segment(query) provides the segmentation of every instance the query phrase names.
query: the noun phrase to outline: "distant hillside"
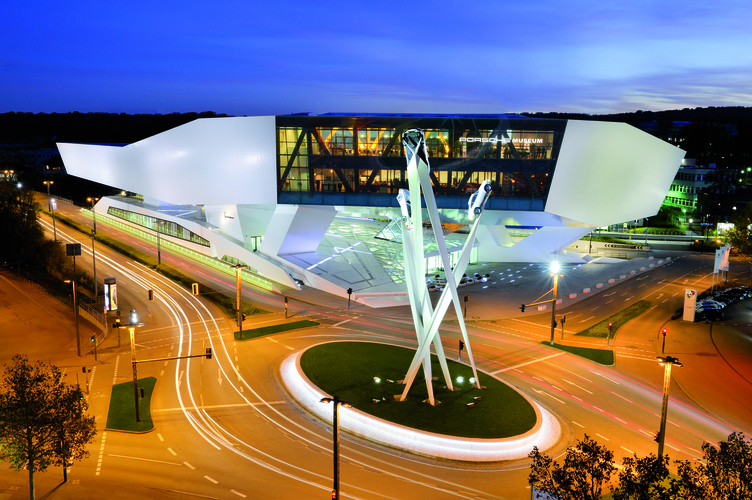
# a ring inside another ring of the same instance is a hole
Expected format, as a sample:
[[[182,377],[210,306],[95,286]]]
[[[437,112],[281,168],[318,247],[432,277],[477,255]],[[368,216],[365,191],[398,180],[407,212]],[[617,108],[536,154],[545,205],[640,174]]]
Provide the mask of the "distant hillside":
[[[199,118],[228,116],[212,112],[159,114],[140,114],[134,115],[110,113],[18,113],[0,113],[0,145],[21,144],[37,144],[41,147],[55,147],[53,142],[96,143],[132,143],[181,125]]]

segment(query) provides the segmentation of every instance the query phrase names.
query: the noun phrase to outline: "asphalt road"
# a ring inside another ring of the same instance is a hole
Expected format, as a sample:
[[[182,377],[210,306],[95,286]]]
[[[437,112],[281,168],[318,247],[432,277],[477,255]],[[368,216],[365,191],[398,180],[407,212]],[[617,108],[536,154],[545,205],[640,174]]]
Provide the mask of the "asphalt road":
[[[241,342],[233,341],[234,325],[203,300],[100,245],[97,249],[98,276],[117,276],[121,310],[137,309],[145,326],[136,330],[137,356],[141,359],[199,353],[212,346],[214,358],[139,364],[139,377],[155,376],[158,380],[151,407],[156,430],[142,435],[103,431],[112,384],[131,380],[130,356],[125,333],[120,348],[113,333],[101,348],[98,361],[76,358],[71,330],[48,328],[46,335],[65,335],[69,342],[48,357],[72,375],[84,363],[91,367],[89,400],[99,431],[89,458],[73,466],[69,483],[59,487],[60,470],[38,475],[38,496],[50,492],[49,498],[331,498],[331,429],[295,405],[281,386],[276,368],[289,354],[323,341],[347,339],[380,340],[410,347],[416,346],[408,309],[382,310],[346,309],[346,300],[308,291],[296,294],[310,302],[291,301],[291,319],[315,319],[322,326]],[[698,459],[702,441],[718,441],[734,430],[750,431],[752,391],[748,354],[752,319],[747,302],[736,306],[728,321],[709,326],[668,320],[681,305],[683,288],[691,285],[701,290],[710,285],[710,262],[707,256],[685,255],[672,261],[562,304],[559,314],[567,314],[564,342],[573,345],[603,345],[604,339],[584,339],[573,334],[640,299],[651,300],[651,310],[619,330],[615,343],[616,365],[608,368],[539,344],[550,336],[550,312],[520,314],[517,302],[530,302],[550,287],[550,276],[530,265],[496,266],[495,274],[530,285],[502,287],[499,280],[485,291],[473,284],[468,326],[479,368],[502,379],[537,401],[560,420],[564,432],[561,441],[547,453],[557,457],[585,433],[614,450],[617,462],[635,453],[642,456],[657,450],[652,437],[659,427],[663,370],[653,359],[661,350],[660,328],[669,328],[665,353],[678,356],[686,366],[674,371],[666,445],[672,459]],[[473,466],[396,453],[343,434],[340,468],[343,498],[374,499],[440,498],[529,499],[527,460]],[[567,295],[623,271],[618,268],[581,266],[566,269],[562,284]],[[284,321],[282,297],[244,287],[244,298],[275,312],[247,320],[245,328]],[[235,279],[163,251],[164,260],[216,288],[233,289]],[[12,498],[28,498],[27,475],[0,469],[0,493]],[[448,357],[455,356],[459,330],[455,321],[448,319],[441,331]],[[80,241],[86,254],[92,240],[58,223],[58,238]],[[153,254],[153,245],[117,234],[100,221],[97,228]],[[86,221],[76,210],[61,203],[60,210]],[[91,267],[91,253],[77,262]],[[155,301],[148,301],[146,289],[155,290]],[[43,343],[33,345],[37,354],[46,350]],[[22,349],[22,339],[12,336],[12,342]],[[511,310],[516,310],[515,318],[501,317]],[[28,317],[40,317],[32,305]]]

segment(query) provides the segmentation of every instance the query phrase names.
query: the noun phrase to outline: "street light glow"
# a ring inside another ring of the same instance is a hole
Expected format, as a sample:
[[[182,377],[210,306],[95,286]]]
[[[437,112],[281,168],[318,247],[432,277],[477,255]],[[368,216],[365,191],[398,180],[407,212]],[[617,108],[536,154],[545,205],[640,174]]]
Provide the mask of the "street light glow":
[[[560,263],[557,261],[553,261],[551,264],[550,269],[551,273],[557,274],[560,270]]]

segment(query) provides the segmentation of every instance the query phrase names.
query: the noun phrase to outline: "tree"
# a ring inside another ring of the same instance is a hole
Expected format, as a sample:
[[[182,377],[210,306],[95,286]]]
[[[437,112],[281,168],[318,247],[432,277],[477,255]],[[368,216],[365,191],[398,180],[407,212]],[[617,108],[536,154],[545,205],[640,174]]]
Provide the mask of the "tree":
[[[752,203],[750,203],[743,212],[738,215],[734,220],[734,228],[729,231],[726,235],[726,240],[732,247],[737,254],[740,261],[748,263],[752,266]]]
[[[732,432],[725,441],[721,441],[718,447],[706,442],[702,446],[703,455],[708,465],[700,464],[699,469],[707,479],[708,484],[715,494],[715,498],[733,500],[749,500],[752,496],[752,442],[741,433]]]
[[[34,472],[43,472],[54,463],[70,464],[71,460],[83,458],[87,455],[85,445],[92,441],[95,434],[94,418],[84,416],[88,404],[81,399],[81,392],[63,383],[61,373],[57,367],[39,362],[31,366],[26,356],[16,354],[11,365],[6,365],[3,377],[3,387],[0,393],[0,459],[8,459],[12,467],[18,471],[26,467],[29,473],[30,499],[35,500]]]
[[[583,440],[576,442],[575,447],[570,447],[567,451],[563,465],[557,463],[534,447],[528,457],[532,459],[531,470],[529,480],[532,485],[549,493],[562,500],[600,500],[604,483],[609,481],[615,470],[613,463],[613,452],[600,445],[586,434]]]
[[[612,490],[614,500],[670,500],[676,497],[679,487],[675,480],[668,481],[669,477],[669,471],[667,465],[669,461],[668,454],[661,459],[655,455],[651,454],[643,458],[633,457],[624,457],[623,462],[623,468],[619,473],[619,487]]]

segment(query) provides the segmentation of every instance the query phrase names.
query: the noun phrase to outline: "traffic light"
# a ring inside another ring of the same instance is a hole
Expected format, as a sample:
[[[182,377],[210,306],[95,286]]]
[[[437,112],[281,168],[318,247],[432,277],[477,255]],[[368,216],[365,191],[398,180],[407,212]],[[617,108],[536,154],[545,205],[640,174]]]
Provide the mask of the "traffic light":
[[[352,288],[348,288],[347,290],[347,294],[350,296],[351,294],[352,296],[353,290]]]
[[[148,292],[148,300],[151,301],[152,301],[154,296],[153,291],[154,290],[149,289]]]
[[[522,304],[521,304],[520,308],[521,312],[525,313],[525,307],[526,307],[524,303]]]
[[[459,340],[459,349],[460,351],[464,350],[465,346],[465,343],[461,340]]]
[[[663,328],[661,334],[665,337],[667,334],[667,328]]]
[[[558,327],[558,322],[554,320],[553,325],[554,328]]]
[[[212,357],[212,349],[210,348],[206,348],[206,359],[211,359]]]
[[[608,330],[610,334],[613,328],[613,324],[614,323],[610,322],[608,324]]]
[[[654,441],[657,443],[661,442],[660,441],[660,432],[657,432],[654,436]]]
[[[111,326],[114,328],[120,328],[121,326],[120,319],[121,318],[117,317],[114,324]]]
[[[93,334],[90,339],[93,344],[95,341],[95,337]]]
[[[194,295],[199,295],[199,284],[197,283],[192,283],[191,288],[193,296]]]
[[[564,325],[566,320],[566,316],[564,315],[561,319],[561,323],[563,327]]]

